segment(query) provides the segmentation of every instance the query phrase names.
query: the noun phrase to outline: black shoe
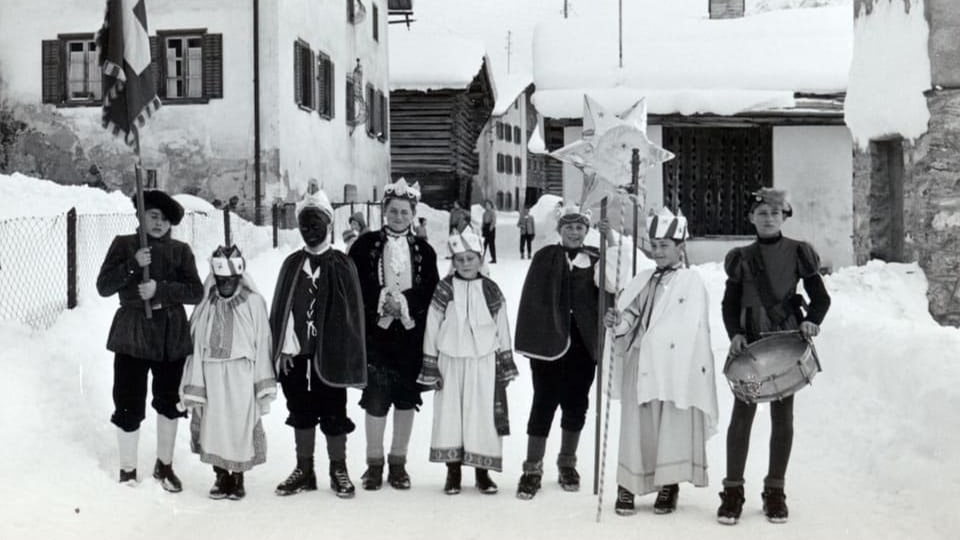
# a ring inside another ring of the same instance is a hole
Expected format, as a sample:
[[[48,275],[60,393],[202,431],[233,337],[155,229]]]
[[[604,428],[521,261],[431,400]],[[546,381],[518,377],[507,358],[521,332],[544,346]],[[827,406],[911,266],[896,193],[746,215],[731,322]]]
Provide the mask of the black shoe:
[[[458,461],[457,463],[447,463],[447,475],[444,487],[444,494],[451,495],[459,494],[461,490],[461,465]]]
[[[788,520],[788,508],[785,501],[786,497],[782,488],[773,488],[767,487],[762,494],[763,506],[763,511],[766,516],[768,521],[772,523],[786,523]]]
[[[559,466],[559,482],[563,490],[572,492],[580,490],[580,476],[574,467],[564,466]]]
[[[133,485],[137,483],[137,472],[136,468],[131,471],[125,471],[121,469],[119,472],[119,483],[124,484],[128,484]]]
[[[244,477],[242,472],[234,472],[230,477],[232,488],[228,495],[231,500],[239,500],[245,497]]]
[[[745,501],[743,486],[727,487],[719,494],[722,502],[717,512],[717,518],[719,523],[730,525],[735,525],[738,521],[741,515],[743,505]]]
[[[355,487],[349,477],[345,461],[338,461],[330,461],[329,473],[330,477],[330,487],[335,493],[337,497],[344,498],[352,498],[355,494]]]
[[[622,516],[629,516],[637,513],[637,509],[634,502],[634,494],[622,486],[618,486],[617,500],[615,504],[615,513]]]
[[[523,500],[529,500],[533,498],[541,487],[541,474],[525,473],[521,477],[518,485],[517,494],[517,498]]]
[[[388,476],[387,478],[389,485],[395,489],[404,490],[410,489],[411,485],[411,481],[409,476],[405,469],[405,465],[401,463],[399,464],[388,464]]]
[[[298,493],[302,491],[313,491],[317,489],[317,483],[315,473],[313,467],[303,468],[299,464],[288,477],[280,484],[276,487],[275,494],[281,496],[286,496]]]
[[[486,494],[496,494],[498,491],[498,485],[490,478],[488,469],[476,468],[475,471],[476,486],[481,493]]]
[[[163,464],[159,459],[157,459],[153,473],[153,477],[159,481],[164,490],[173,493],[177,493],[182,491],[182,484],[179,478],[177,477],[172,468],[172,464],[168,465]]]
[[[362,487],[364,490],[373,491],[378,490],[382,487],[383,479],[383,464],[378,465],[370,464],[361,477]]]
[[[654,512],[657,514],[666,514],[671,513],[676,510],[679,488],[680,487],[676,484],[662,486],[654,504]]]
[[[211,488],[209,492],[209,498],[217,500],[223,499],[229,496],[233,487],[232,484],[232,478],[229,472],[220,467],[214,466],[213,468],[216,476],[214,485]]]

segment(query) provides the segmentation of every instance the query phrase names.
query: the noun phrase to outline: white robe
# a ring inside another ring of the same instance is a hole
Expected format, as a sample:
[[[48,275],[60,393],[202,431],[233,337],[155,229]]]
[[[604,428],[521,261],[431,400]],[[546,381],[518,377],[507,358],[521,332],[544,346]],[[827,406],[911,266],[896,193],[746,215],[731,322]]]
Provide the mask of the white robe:
[[[483,292],[481,279],[465,280],[453,277],[453,298],[442,313],[433,302],[427,316],[424,344],[424,355],[436,357],[443,387],[435,393],[433,427],[431,441],[430,462],[461,462],[465,465],[497,471],[502,471],[502,438],[497,432],[494,419],[494,392],[496,381],[496,356],[498,352],[512,350],[509,325],[505,305],[499,309],[495,318],[491,315]]]
[[[642,303],[653,291],[652,270],[640,273],[625,289],[617,304],[621,312],[632,305],[632,311],[642,313],[636,320],[626,320],[617,327],[612,348],[613,386],[622,398],[620,454],[618,468],[618,483],[636,494],[652,492],[659,486],[687,481],[701,487],[707,484],[705,441],[715,433],[718,415],[714,363],[710,342],[707,292],[698,272],[688,269],[678,269],[667,276],[656,290],[647,328],[643,325]]]
[[[247,281],[241,284],[244,289],[228,299],[218,298],[214,302],[211,294],[218,295],[208,278],[205,298],[191,316],[191,333],[194,343],[194,354],[187,358],[180,390],[182,403],[193,409],[191,424],[191,450],[200,455],[202,462],[237,472],[246,471],[266,460],[266,440],[260,417],[269,411],[269,404],[276,396],[276,383],[271,362],[271,339],[266,302]],[[225,334],[220,340],[214,336],[218,333]],[[227,309],[233,316],[224,315]]]

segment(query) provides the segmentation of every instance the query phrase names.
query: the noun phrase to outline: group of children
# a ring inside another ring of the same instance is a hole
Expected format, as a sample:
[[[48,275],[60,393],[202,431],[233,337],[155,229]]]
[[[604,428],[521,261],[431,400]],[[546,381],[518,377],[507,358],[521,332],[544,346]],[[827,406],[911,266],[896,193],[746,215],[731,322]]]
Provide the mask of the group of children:
[[[675,510],[681,481],[707,486],[706,440],[716,431],[718,411],[706,289],[698,273],[683,264],[687,219],[663,210],[646,221],[656,268],[639,274],[619,292],[613,264],[600,276],[599,249],[583,245],[592,220],[575,206],[557,208],[559,241],[534,253],[521,295],[513,344],[504,294],[483,268],[484,242],[470,227],[453,227],[447,242],[453,264],[450,274],[440,279],[435,251],[413,228],[420,191],[401,179],[384,189],[383,226],[351,238],[348,254],[332,249],[329,232],[334,212],[328,199],[313,181],[295,210],[304,246],[283,261],[269,308],[247,273],[238,247],[221,245],[210,258],[210,275],[201,283],[190,247],[169,235],[184,213],[177,201],[160,191],[146,191],[142,218],[149,242],[141,248],[136,235],[118,236],[109,249],[96,283],[101,296],[119,294],[120,302],[106,346],[115,353],[113,394],[120,460],[120,482],[136,482],[138,429],[145,414],[147,372],[153,372],[152,405],[157,412],[157,458],[152,475],[171,493],[183,488],[171,465],[178,420],[190,411],[191,450],[215,470],[210,498],[244,498],[244,472],[265,461],[266,445],[261,419],[282,386],[295,443],[296,467],[276,489],[278,496],[318,489],[314,463],[316,427],[325,435],[331,488],[339,498],[356,494],[346,466],[346,438],[356,427],[347,415],[346,388],[362,388],[367,467],[361,479],[363,490],[381,489],[386,465],[388,483],[395,489],[409,489],[412,483],[405,467],[413,420],[424,390],[435,391],[429,460],[447,465],[444,493],[460,493],[462,465],[475,468],[476,488],[486,495],[499,491],[488,471],[502,471],[502,437],[509,433],[506,385],[518,376],[512,350],[529,358],[534,393],[527,424],[527,449],[516,497],[531,500],[541,488],[546,442],[558,406],[561,410],[561,442],[556,464],[561,488],[578,491],[577,450],[604,337],[597,327],[601,320],[610,337],[615,392],[622,402],[615,510],[620,516],[636,513],[635,496],[656,492],[655,513]],[[815,336],[830,304],[811,245],[783,237],[779,230],[792,211],[781,192],[765,188],[752,196],[748,218],[757,230],[756,242],[728,253],[722,313],[733,355],[768,331],[797,329],[808,337]],[[736,398],[727,437],[727,471],[717,520],[730,525],[739,519],[744,501],[744,466],[755,407]],[[770,465],[763,492],[764,513],[773,522],[787,521],[784,479],[792,441],[792,396],[773,403]],[[776,297],[790,302],[801,279],[811,301],[806,311],[776,309],[766,301],[770,288]],[[386,421],[393,406],[393,432],[389,452],[384,452]],[[612,242],[606,223],[599,223],[603,241]],[[611,309],[601,313],[601,288]],[[183,305],[198,304],[188,321]]]

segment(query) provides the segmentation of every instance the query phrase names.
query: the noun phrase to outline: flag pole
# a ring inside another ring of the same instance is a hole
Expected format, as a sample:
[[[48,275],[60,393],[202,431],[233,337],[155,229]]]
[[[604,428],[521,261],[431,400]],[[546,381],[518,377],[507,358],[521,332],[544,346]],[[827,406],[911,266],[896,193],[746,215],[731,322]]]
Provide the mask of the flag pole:
[[[224,205],[223,210],[224,237],[224,246],[228,248],[231,247],[231,232],[230,215],[230,211],[229,206]]]
[[[633,238],[635,244],[633,252],[632,263],[632,276],[637,275],[637,248],[639,248],[639,220],[638,215],[643,205],[645,205],[645,196],[642,202],[640,198],[640,186],[639,177],[640,165],[639,148],[633,148],[631,159],[631,171],[633,192],[637,199],[637,204],[634,205],[633,212],[633,222],[632,224]]]
[[[600,283],[598,294],[598,310],[599,316],[597,324],[597,345],[596,358],[603,359],[603,339],[605,335],[605,328],[603,322],[603,317],[606,310],[606,261],[607,243],[605,234],[601,232],[599,269]],[[603,370],[601,361],[597,361],[595,423],[595,450],[593,494],[597,496],[600,484],[600,454],[601,420],[602,390]],[[607,208],[608,198],[604,197],[601,201],[601,211],[600,222],[604,224],[607,217]]]
[[[139,224],[139,244],[141,249],[148,247],[145,218],[144,201],[144,194],[142,172],[142,164],[139,129],[135,125],[132,126],[134,135],[136,156],[137,158],[135,167],[137,212]],[[147,320],[152,319],[152,308],[149,300],[144,300],[145,316]],[[150,281],[150,274],[149,265],[142,267],[142,283],[146,283]]]

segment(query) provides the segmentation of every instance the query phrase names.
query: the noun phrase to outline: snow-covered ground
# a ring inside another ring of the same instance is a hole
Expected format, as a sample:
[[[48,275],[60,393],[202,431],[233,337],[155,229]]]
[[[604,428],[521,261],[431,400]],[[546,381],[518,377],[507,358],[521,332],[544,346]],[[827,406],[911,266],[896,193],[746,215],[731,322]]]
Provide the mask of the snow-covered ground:
[[[532,394],[528,361],[518,358],[521,376],[509,389],[512,436],[505,438],[505,473],[492,475],[502,491],[493,497],[471,490],[472,474],[465,474],[464,493],[447,497],[441,490],[446,468],[427,461],[433,400],[429,393],[415,423],[408,468],[414,481],[411,491],[359,492],[354,500],[338,500],[325,485],[326,460],[321,439],[317,455],[322,489],[286,498],[275,497],[272,488],[292,470],[294,458],[292,430],[283,423],[286,413],[282,395],[264,421],[269,446],[267,463],[247,473],[247,498],[240,502],[212,501],[205,496],[214,476],[189,450],[186,424],[181,424],[174,464],[186,487],[182,494],[167,494],[148,477],[155,457],[155,421],[151,412],[143,425],[140,449],[141,484],[134,488],[118,485],[115,428],[110,424],[112,355],[103,347],[117,300],[99,298],[88,285],[77,309],[66,312],[46,331],[34,331],[15,323],[0,323],[0,349],[3,443],[0,467],[0,539],[304,538],[621,538],[954,538],[960,526],[954,507],[960,498],[960,467],[954,458],[960,439],[954,414],[960,407],[960,364],[953,361],[960,350],[960,330],[938,326],[926,312],[926,280],[916,265],[872,263],[864,267],[843,268],[825,280],[834,302],[817,343],[824,369],[812,387],[797,394],[795,443],[787,483],[791,517],[789,525],[769,525],[761,515],[759,494],[767,463],[768,409],[762,405],[756,419],[747,474],[747,502],[741,524],[728,528],[714,522],[720,481],[724,475],[724,432],[732,401],[723,379],[718,378],[722,432],[707,443],[712,486],[703,490],[682,485],[678,512],[656,517],[649,508],[653,497],[638,499],[644,511],[628,519],[613,514],[619,405],[614,404],[610,421],[602,523],[594,522],[597,499],[592,495],[593,409],[580,449],[581,493],[565,493],[556,483],[553,461],[559,446],[557,425],[549,442],[544,489],[530,502],[513,497],[525,450],[525,424]],[[516,213],[501,212],[498,227],[498,263],[489,270],[506,294],[512,326],[528,261],[517,258]],[[727,346],[719,309],[724,277],[718,263],[699,266],[710,291],[714,351],[719,363]],[[365,445],[358,391],[349,391],[349,414],[361,427],[348,438],[348,465],[355,483],[363,472]],[[265,251],[249,260],[249,272],[268,299],[286,249]],[[539,232],[534,249],[552,240],[547,216],[550,200],[536,210]],[[433,212],[430,224],[446,219],[443,212]],[[441,257],[440,272],[446,272],[449,263]]]

